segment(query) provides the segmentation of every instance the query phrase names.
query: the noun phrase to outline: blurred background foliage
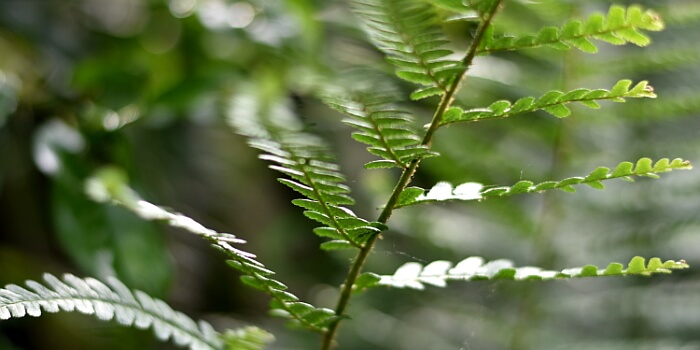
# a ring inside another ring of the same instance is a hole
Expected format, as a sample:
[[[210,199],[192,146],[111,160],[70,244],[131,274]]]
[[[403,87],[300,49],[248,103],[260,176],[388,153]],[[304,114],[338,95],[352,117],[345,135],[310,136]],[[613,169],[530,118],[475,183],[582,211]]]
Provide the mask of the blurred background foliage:
[[[249,241],[248,247],[298,295],[320,306],[332,307],[351,257],[346,254],[320,252],[312,223],[288,202],[297,196],[274,181],[276,176],[227,124],[231,98],[250,91],[262,99],[284,99],[309,130],[328,139],[359,201],[356,212],[374,220],[398,174],[383,170],[363,171],[361,165],[371,159],[338,121],[340,116],[313,96],[319,77],[331,81],[344,69],[361,66],[388,77],[392,71],[362,33],[343,0],[69,0],[65,1],[1,0],[0,15],[0,284],[17,283],[47,272],[102,277],[115,274],[128,285],[169,301],[177,309],[212,322],[219,329],[254,323],[277,334],[273,349],[317,348],[317,336],[288,329],[278,320],[265,317],[267,297],[241,284],[219,254],[188,234],[145,222],[119,208],[91,202],[83,192],[83,180],[101,165],[115,165],[127,170],[133,186],[148,200],[174,208],[219,231],[230,232]],[[482,107],[496,100],[540,95],[550,89],[609,88],[619,79],[650,80],[659,99],[604,105],[601,110],[574,109],[574,115],[561,121],[541,112],[506,120],[452,126],[439,131],[434,147],[443,156],[426,160],[414,182],[426,188],[441,180],[509,185],[522,178],[538,182],[585,174],[597,167],[643,158],[681,157],[700,165],[700,63],[700,4],[693,0],[637,1],[656,9],[667,22],[667,30],[654,34],[650,48],[602,46],[598,55],[537,49],[478,58],[458,102],[464,107]],[[351,306],[352,319],[344,324],[338,341],[347,349],[700,349],[700,275],[696,268],[670,276],[535,283],[466,283],[422,292],[378,289],[356,298]],[[700,177],[694,172],[675,172],[655,181],[607,182],[605,192],[582,187],[575,195],[558,192],[487,201],[407,208],[395,214],[367,269],[385,275],[406,261],[460,260],[472,254],[552,269],[629,260],[634,254],[684,260],[700,267]],[[0,349],[167,349],[170,344],[156,344],[148,332],[126,329],[78,315],[59,315],[0,322]],[[608,1],[511,0],[495,23],[510,32],[530,31],[608,8]],[[458,50],[466,48],[474,23],[454,20],[443,26]],[[434,99],[408,105],[422,124],[429,120]]]

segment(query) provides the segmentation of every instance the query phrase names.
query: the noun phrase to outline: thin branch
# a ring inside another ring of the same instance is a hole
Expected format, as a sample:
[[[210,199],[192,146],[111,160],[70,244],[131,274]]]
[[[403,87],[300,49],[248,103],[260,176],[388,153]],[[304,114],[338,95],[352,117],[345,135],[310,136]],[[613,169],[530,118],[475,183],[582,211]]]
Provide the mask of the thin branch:
[[[453,103],[455,95],[464,83],[468,69],[472,63],[484,34],[501,5],[502,0],[497,0],[479,25],[468,50],[462,62],[464,70],[459,78],[453,82],[441,100],[437,108],[430,125],[425,134],[421,144],[425,146],[430,146],[435,132],[439,126],[444,114]],[[366,243],[364,247],[360,249],[341,288],[341,293],[335,310],[338,317],[343,315],[352,295],[353,286],[363,267],[379,235],[373,235]],[[377,221],[384,224],[388,221],[398,201],[400,195],[410,182],[419,166],[421,157],[412,161],[402,173],[393,191]],[[323,336],[321,350],[329,350],[333,347],[335,338],[342,319],[341,318],[331,324]]]

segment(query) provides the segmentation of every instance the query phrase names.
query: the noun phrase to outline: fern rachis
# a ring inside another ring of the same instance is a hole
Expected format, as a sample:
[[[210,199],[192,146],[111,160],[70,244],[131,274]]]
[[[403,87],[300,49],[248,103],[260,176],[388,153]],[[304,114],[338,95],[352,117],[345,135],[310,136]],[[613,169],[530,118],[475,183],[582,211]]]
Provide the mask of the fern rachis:
[[[282,176],[277,180],[300,196],[291,202],[308,218],[322,225],[312,231],[323,240],[319,248],[329,251],[344,249],[354,254],[332,309],[301,301],[277,275],[254,254],[239,248],[247,242],[233,235],[212,230],[183,215],[147,202],[130,187],[123,171],[111,167],[101,168],[85,181],[85,190],[94,201],[122,206],[147,221],[158,221],[198,236],[223,254],[228,265],[239,272],[241,283],[264,293],[270,300],[270,314],[287,319],[291,324],[320,334],[322,350],[334,348],[341,322],[352,314],[347,311],[353,295],[379,287],[423,290],[428,285],[445,288],[448,283],[493,280],[548,280],[611,276],[651,276],[689,267],[684,261],[632,258],[626,266],[611,262],[603,270],[591,264],[580,267],[555,270],[537,267],[516,267],[512,261],[503,259],[487,260],[473,255],[455,264],[443,259],[424,264],[409,261],[389,276],[363,270],[378,238],[389,229],[391,214],[405,207],[452,201],[476,201],[557,190],[575,193],[577,184],[603,190],[603,181],[641,177],[658,177],[659,173],[693,168],[688,160],[662,158],[655,162],[645,156],[634,162],[622,162],[614,168],[600,167],[583,176],[535,182],[519,179],[510,187],[469,181],[456,186],[444,180],[427,190],[411,184],[425,158],[440,156],[432,146],[438,130],[444,127],[465,128],[488,119],[501,119],[542,110],[560,119],[572,115],[571,103],[598,110],[600,101],[624,102],[632,98],[656,98],[654,91],[646,81],[619,80],[610,90],[578,88],[565,91],[551,90],[538,97],[526,96],[513,101],[497,100],[484,107],[470,107],[457,93],[477,87],[465,78],[475,57],[499,52],[548,47],[564,50],[575,48],[591,54],[598,51],[593,39],[619,45],[630,43],[645,47],[651,41],[644,31],[659,31],[665,26],[656,13],[637,6],[611,6],[606,14],[593,14],[585,20],[570,20],[560,26],[546,26],[535,34],[514,35],[502,31],[497,21],[500,13],[508,10],[508,2],[500,0],[348,0],[354,14],[360,19],[368,37],[394,68],[395,77],[419,87],[407,94],[401,84],[386,81],[373,70],[350,70],[332,83],[311,83],[314,96],[345,116],[342,122],[354,129],[351,138],[365,145],[375,159],[365,164],[367,170],[397,168],[398,178],[375,220],[363,218],[353,211],[352,180],[348,181],[326,140],[296,121],[288,94],[280,85],[261,79],[226,95],[226,114],[231,128],[248,140],[248,145],[261,153],[257,156]],[[250,326],[218,333],[208,323],[195,321],[140,291],[132,292],[114,277],[107,278],[107,285],[95,279],[65,275],[62,280],[47,274],[43,284],[28,280],[28,289],[12,284],[0,290],[0,319],[38,316],[45,312],[76,311],[129,326],[153,329],[157,337],[193,349],[260,349],[271,340],[267,332]],[[466,52],[458,59],[440,25],[446,11],[476,26]],[[414,127],[429,104],[432,118],[424,129]],[[412,108],[411,100],[422,100],[419,108]]]

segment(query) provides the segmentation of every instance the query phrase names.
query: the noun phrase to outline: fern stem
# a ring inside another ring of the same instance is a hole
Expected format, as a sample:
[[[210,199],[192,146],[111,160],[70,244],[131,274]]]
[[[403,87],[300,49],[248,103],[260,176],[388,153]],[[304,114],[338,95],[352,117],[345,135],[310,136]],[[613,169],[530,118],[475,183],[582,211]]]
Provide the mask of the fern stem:
[[[466,79],[466,74],[469,68],[472,64],[487,28],[489,27],[501,4],[502,0],[496,0],[491,9],[485,14],[483,19],[480,23],[473,39],[461,63],[464,68],[464,70],[458,79],[454,82],[443,96],[423,139],[422,145],[429,146],[432,140],[433,135],[440,125],[444,114],[451,106],[454,100],[456,94],[460,89]]]
[[[442,98],[421,143],[425,146],[430,146],[435,132],[439,126],[444,114],[454,101],[454,97],[463,84],[469,67],[472,63],[484,34],[501,5],[502,0],[497,0],[485,15],[479,26],[462,62],[464,69],[459,78],[454,81]],[[335,311],[338,316],[343,316],[351,298],[354,284],[360,273],[379,235],[373,235],[359,251],[342,286],[341,293]],[[413,160],[403,171],[401,175],[377,221],[383,224],[387,223],[398,201],[401,194],[411,181],[420,163],[421,157]],[[333,346],[342,318],[330,324],[323,336],[321,350],[330,350]]]
[[[353,263],[347,276],[342,286],[342,290],[335,310],[336,315],[343,315],[351,297],[354,283],[358,276],[368,257],[372,247],[378,236],[379,235],[374,235],[366,242],[365,247],[361,248]],[[321,349],[324,350],[328,350],[332,349],[336,335],[342,319],[340,319],[330,324],[327,331],[323,335]]]

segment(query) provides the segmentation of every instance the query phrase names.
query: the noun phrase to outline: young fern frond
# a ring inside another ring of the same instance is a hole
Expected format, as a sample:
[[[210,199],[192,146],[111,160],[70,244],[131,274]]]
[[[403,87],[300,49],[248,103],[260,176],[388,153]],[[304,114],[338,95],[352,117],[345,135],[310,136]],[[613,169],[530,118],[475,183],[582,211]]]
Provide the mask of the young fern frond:
[[[602,14],[595,14],[591,16],[584,22],[577,20],[571,20],[560,28],[554,27],[544,27],[535,35],[527,35],[519,37],[507,36],[494,37],[494,28],[492,27],[488,30],[476,53],[482,55],[502,51],[509,51],[546,46],[562,50],[567,50],[573,47],[588,53],[596,53],[598,49],[590,39],[594,39],[607,42],[614,45],[620,45],[631,43],[640,46],[647,46],[650,42],[649,37],[642,33],[641,30],[652,31],[659,31],[663,29],[664,25],[658,14],[650,10],[644,10],[638,6],[623,7],[612,5],[606,17]]]
[[[452,107],[447,110],[440,125],[445,125],[460,122],[469,122],[487,119],[506,118],[514,115],[533,112],[539,110],[543,110],[552,115],[559,118],[566,118],[572,113],[566,105],[570,103],[577,102],[587,107],[595,109],[601,107],[596,101],[608,100],[615,102],[625,102],[625,98],[655,98],[656,96],[647,81],[641,81],[631,88],[632,80],[620,80],[610,90],[600,89],[593,90],[582,88],[566,92],[554,90],[548,92],[539,98],[529,97],[520,98],[514,103],[504,100],[496,101],[486,108],[478,108],[467,110],[457,107]]]
[[[65,274],[61,280],[50,274],[43,274],[46,285],[30,280],[26,282],[28,289],[11,284],[0,290],[0,320],[29,316],[38,317],[44,312],[55,313],[60,311],[81,313],[94,316],[101,320],[115,320],[122,325],[135,327],[141,329],[152,328],[157,338],[163,341],[170,339],[179,346],[186,346],[194,350],[224,349],[224,343],[218,334],[209,323],[201,320],[197,322],[182,313],[175,311],[164,302],[137,290],[132,293],[127,287],[114,277],[109,277],[106,284],[92,278],[81,279],[70,274]]]
[[[133,212],[146,220],[159,221],[164,221],[171,226],[184,229],[201,237],[211,243],[213,247],[223,252],[229,258],[228,265],[242,272],[241,281],[247,285],[264,292],[272,297],[271,308],[271,314],[288,318],[304,327],[321,333],[329,323],[337,318],[332,310],[324,308],[316,308],[310,304],[299,301],[298,297],[286,291],[287,286],[281,282],[270,277],[275,273],[256,260],[255,255],[236,248],[231,244],[240,244],[246,242],[228,233],[220,233],[205,227],[190,218],[178,213],[174,213],[141,199],[139,195],[126,184],[126,176],[116,169],[108,168],[100,170],[86,182],[86,191],[96,201],[105,202],[109,201]]]
[[[449,58],[454,52],[441,47],[449,43],[436,25],[437,19],[431,7],[423,2],[408,0],[351,0],[352,7],[357,16],[361,19],[370,37],[377,47],[385,53],[389,62],[397,67],[396,76],[422,86],[411,94],[411,98],[416,100],[432,96],[445,94],[454,80],[460,76],[464,69],[460,62]]]
[[[407,168],[410,162],[416,159],[437,155],[421,143],[421,138],[416,131],[412,129],[413,116],[396,106],[397,93],[390,87],[377,88],[378,81],[371,81],[373,88],[369,87],[359,88],[354,92],[343,91],[333,94],[326,94],[323,99],[326,104],[350,117],[342,120],[344,123],[358,130],[351,135],[357,141],[369,145],[368,150],[371,154],[384,158],[381,160],[372,161],[364,165],[366,169],[395,167]]]
[[[482,257],[470,257],[463,260],[453,266],[452,262],[441,260],[432,262],[424,266],[420,263],[410,262],[399,267],[393,275],[377,276],[373,278],[374,284],[363,285],[364,289],[375,286],[385,286],[397,288],[425,289],[425,285],[430,285],[438,287],[446,287],[448,281],[510,280],[546,280],[608,276],[627,276],[634,275],[649,276],[653,274],[668,274],[677,269],[685,269],[689,267],[685,261],[676,261],[670,260],[663,262],[658,258],[651,258],[647,264],[644,257],[636,256],[630,260],[626,268],[620,263],[610,263],[604,270],[592,265],[582,267],[565,269],[560,271],[545,270],[537,267],[515,267],[513,261],[502,259],[486,262]]]
[[[599,167],[585,177],[573,177],[558,181],[547,181],[535,185],[532,181],[522,180],[510,187],[505,186],[486,188],[481,184],[471,182],[462,184],[454,188],[448,182],[440,182],[428,191],[417,187],[408,187],[401,195],[397,208],[406,206],[432,202],[482,200],[494,197],[502,197],[519,194],[538,192],[554,189],[559,189],[566,192],[575,192],[574,185],[585,184],[597,189],[604,189],[602,181],[619,178],[634,182],[632,176],[642,176],[658,178],[657,174],[674,170],[684,170],[693,169],[689,161],[676,158],[671,161],[665,158],[659,160],[654,164],[650,158],[641,158],[634,164],[630,162],[622,162],[612,171],[606,167]]]

